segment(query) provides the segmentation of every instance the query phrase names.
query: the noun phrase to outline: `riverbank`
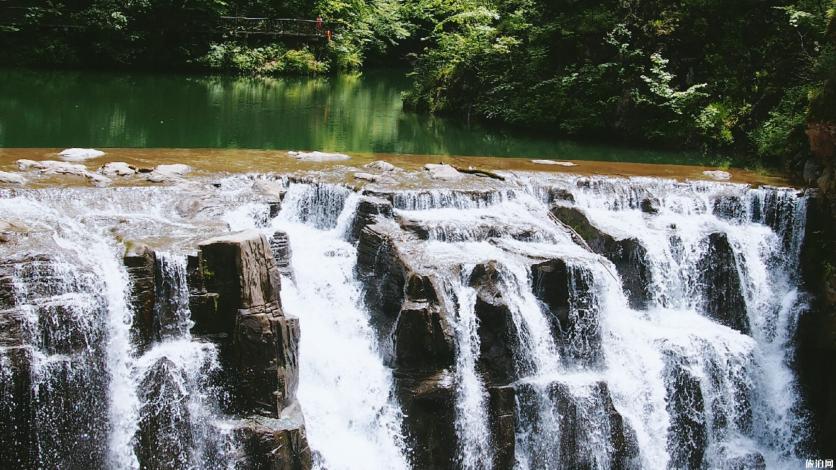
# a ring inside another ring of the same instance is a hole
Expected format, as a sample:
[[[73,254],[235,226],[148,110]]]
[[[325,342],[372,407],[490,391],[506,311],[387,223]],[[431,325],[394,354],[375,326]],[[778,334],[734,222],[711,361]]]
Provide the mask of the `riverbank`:
[[[677,180],[716,181],[717,174],[707,173],[717,171],[728,174],[728,182],[753,185],[791,186],[793,182],[779,173],[772,174],[735,168],[720,168],[708,166],[574,160],[544,160],[524,158],[386,154],[348,152],[349,159],[332,161],[308,161],[296,158],[285,151],[226,149],[132,149],[104,148],[105,155],[81,162],[90,171],[95,172],[107,162],[124,162],[133,167],[151,169],[158,165],[185,164],[192,168],[192,176],[244,173],[296,173],[301,174],[326,172],[324,176],[329,182],[364,185],[370,180],[356,177],[356,173],[369,173],[368,165],[376,161],[384,161],[408,171],[422,170],[427,164],[445,163],[460,169],[474,168],[488,171],[562,173],[584,176],[659,177]],[[0,171],[19,172],[18,160],[62,160],[56,148],[0,148]],[[48,186],[61,182],[65,184],[88,184],[83,177],[68,178],[64,175],[48,175],[33,178],[30,184],[39,187]],[[112,184],[121,185],[151,184],[139,179],[116,179]]]

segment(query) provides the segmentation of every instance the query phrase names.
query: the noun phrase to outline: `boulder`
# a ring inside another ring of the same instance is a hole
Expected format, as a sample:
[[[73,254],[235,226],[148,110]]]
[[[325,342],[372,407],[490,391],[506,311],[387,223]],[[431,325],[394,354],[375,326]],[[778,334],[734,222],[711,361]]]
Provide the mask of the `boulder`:
[[[404,288],[408,273],[411,269],[394,240],[395,234],[379,223],[363,227],[360,231],[357,250],[358,261],[357,266],[358,276],[363,283],[366,304],[379,313],[376,317],[394,321],[399,313],[404,300]]]
[[[560,206],[554,206],[551,211],[556,218],[573,229],[589,246],[593,251],[606,257],[614,264],[618,272],[632,308],[639,309],[644,308],[650,300],[651,271],[647,261],[647,249],[635,238],[617,239],[592,225],[584,213],[576,208]]]
[[[725,233],[716,232],[709,235],[707,242],[708,247],[698,262],[699,282],[702,299],[702,311],[708,316],[722,324],[746,334],[750,333],[750,327],[738,269],[737,259]]]
[[[531,267],[532,285],[535,295],[542,303],[545,308],[560,350],[560,358],[570,364],[580,364],[591,366],[599,363],[602,358],[601,345],[602,341],[599,312],[595,298],[591,291],[592,285],[592,276],[590,272],[579,267],[571,266],[559,258],[535,264]]]

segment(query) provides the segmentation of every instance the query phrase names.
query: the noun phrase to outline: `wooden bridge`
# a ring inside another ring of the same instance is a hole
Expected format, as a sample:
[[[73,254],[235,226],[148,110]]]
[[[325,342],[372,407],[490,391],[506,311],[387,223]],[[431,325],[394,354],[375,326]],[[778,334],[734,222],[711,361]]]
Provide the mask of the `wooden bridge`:
[[[227,34],[248,36],[250,35],[283,36],[309,38],[324,38],[332,28],[321,21],[304,19],[278,18],[259,18],[228,16],[222,16],[218,24],[219,31]]]
[[[268,18],[233,16],[222,16],[206,24],[198,27],[186,25],[181,29],[190,33],[201,34],[213,34],[233,36],[256,36],[291,37],[309,40],[317,40],[327,38],[334,32],[334,25],[318,20],[291,18]],[[26,18],[26,8],[20,7],[5,7],[0,4],[0,28],[5,27],[9,31],[16,31],[22,29],[35,27],[42,28],[84,31],[88,26],[68,20],[66,16],[55,18],[48,16],[41,21],[31,22]]]

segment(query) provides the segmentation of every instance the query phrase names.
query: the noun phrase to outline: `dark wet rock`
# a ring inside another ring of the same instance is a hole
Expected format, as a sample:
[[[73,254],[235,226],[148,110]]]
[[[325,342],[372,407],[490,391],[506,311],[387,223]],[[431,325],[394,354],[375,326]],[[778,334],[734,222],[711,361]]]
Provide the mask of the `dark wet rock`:
[[[447,313],[438,304],[427,301],[420,302],[412,301],[405,301],[399,314],[394,331],[395,361],[398,367],[417,369],[437,369],[451,366],[454,360],[454,334],[447,318]]]
[[[188,468],[190,461],[190,451],[194,438],[191,433],[188,393],[182,383],[184,372],[167,358],[161,358],[152,366],[141,380],[140,399],[142,406],[139,411],[140,418],[135,449],[141,468],[149,470],[181,468]]]
[[[412,451],[412,463],[415,469],[457,469],[456,453],[458,444],[455,425],[456,418],[454,379],[450,371],[443,370],[427,374],[412,374],[395,371],[398,395],[406,419],[404,425],[408,446]]]
[[[373,321],[380,322],[380,326],[385,330],[387,324],[390,330],[393,326],[404,300],[404,288],[408,274],[411,270],[395,241],[396,234],[379,224],[375,224],[362,228],[358,244],[358,259],[357,266],[358,276],[363,283],[365,303],[376,312]]]
[[[668,446],[671,456],[670,468],[681,468],[698,469],[703,467],[708,439],[708,428],[705,417],[705,404],[699,380],[690,373],[681,359],[671,353],[667,353],[665,360],[665,383],[667,394],[667,409],[671,422],[668,431]]]
[[[569,226],[579,234],[593,251],[606,257],[614,264],[620,276],[631,306],[635,308],[644,308],[650,300],[651,271],[647,259],[647,250],[636,238],[627,238],[619,240],[592,225],[584,213],[575,208],[556,206],[551,209],[556,218]]]
[[[351,227],[350,237],[353,241],[359,239],[361,231],[365,227],[376,223],[379,217],[388,218],[393,218],[393,207],[389,200],[371,196],[362,196],[359,200],[354,220]]]
[[[605,468],[622,469],[640,469],[638,443],[634,432],[615,408],[606,382],[596,382],[588,385],[586,390],[574,392],[572,386],[558,382],[547,384],[520,383],[516,386],[517,400],[520,415],[532,432],[522,444],[529,449],[532,468],[557,468],[590,469],[601,467],[596,461],[607,462]],[[546,435],[539,413],[544,400],[553,405],[560,432],[558,436]],[[585,444],[602,439],[612,446],[609,455],[592,455]]]
[[[32,381],[32,352],[30,347],[20,345],[22,338],[7,329],[9,325],[5,312],[0,311],[0,350],[0,367],[2,375],[0,382],[0,446],[3,450],[0,454],[0,468],[37,468],[38,449],[33,440],[35,423],[34,416]]]
[[[531,266],[532,282],[535,296],[542,302],[545,307],[563,359],[575,364],[594,365],[601,359],[601,333],[598,307],[592,292],[592,274],[581,268],[567,265],[563,260],[554,259]]]
[[[698,263],[697,269],[700,274],[699,280],[702,291],[703,302],[702,309],[705,314],[722,324],[746,334],[750,331],[745,299],[743,295],[741,282],[738,270],[738,263],[728,238],[725,233],[713,233],[707,238],[708,248]]]
[[[276,231],[270,239],[270,247],[275,258],[278,269],[280,273],[286,276],[292,276],[291,256],[291,248],[288,234],[282,231]]]
[[[640,210],[645,213],[650,214],[656,214],[660,211],[661,202],[656,198],[651,197],[647,197],[642,199],[640,203]]]
[[[716,198],[713,204],[712,211],[714,215],[720,218],[728,220],[742,220],[746,214],[746,207],[740,195],[734,194],[723,194]]]
[[[299,329],[298,320],[285,317],[279,300],[280,276],[276,262],[266,237],[257,231],[247,231],[209,240],[200,244],[200,265],[206,291],[218,294],[217,307],[218,322],[231,337],[231,344],[223,349],[228,366],[226,371],[235,387],[232,394],[235,407],[240,411],[274,417],[294,401],[298,378],[298,349]]]
[[[574,203],[575,199],[572,193],[566,189],[560,188],[556,188],[552,187],[548,189],[547,196],[547,200],[549,203],[560,202],[565,202]]]
[[[237,468],[256,470],[309,470],[312,466],[312,454],[308,444],[302,412],[297,403],[284,410],[278,419],[272,418],[256,417],[243,421],[236,430],[243,447],[244,457]]]
[[[742,455],[737,455],[725,458],[721,468],[723,470],[767,470],[766,462],[762,454],[756,451],[750,451],[752,452],[747,452]]]
[[[63,272],[57,270],[50,256],[26,254],[18,258],[0,260],[0,393],[0,442],[3,446],[0,455],[0,468],[69,468],[104,467],[107,453],[107,382],[104,347],[106,306],[86,289],[93,281],[83,272],[74,273],[73,282],[67,282]],[[55,361],[38,361],[37,373],[33,368],[36,354],[46,353],[60,359]],[[25,289],[21,292],[15,287],[17,283],[25,283]],[[30,318],[37,318],[37,328],[31,328]]]
[[[513,387],[508,386],[488,388],[489,398],[488,402],[491,432],[493,446],[494,468],[501,469],[514,467],[515,459],[516,431],[516,395]]]
[[[807,190],[807,217],[800,261],[800,273],[804,288],[810,292],[809,309],[800,315],[795,343],[798,349],[795,364],[805,402],[810,409],[811,449],[816,449],[819,455],[836,455],[836,398],[836,362],[829,359],[836,357],[836,268],[836,223],[836,192],[825,193],[819,189]]]
[[[129,298],[133,313],[133,319],[131,332],[134,342],[142,349],[148,346],[153,339],[154,331],[154,315],[156,295],[156,255],[151,249],[144,245],[135,245],[127,250],[123,260],[128,275],[129,291]]]
[[[499,286],[501,276],[495,261],[478,265],[472,271],[469,282],[477,291],[477,296],[475,304],[475,312],[478,319],[478,333],[480,340],[480,354],[478,362],[479,367],[486,374],[488,383],[499,385],[507,384],[517,378],[517,355],[519,347],[519,333],[506,299],[502,296]]]

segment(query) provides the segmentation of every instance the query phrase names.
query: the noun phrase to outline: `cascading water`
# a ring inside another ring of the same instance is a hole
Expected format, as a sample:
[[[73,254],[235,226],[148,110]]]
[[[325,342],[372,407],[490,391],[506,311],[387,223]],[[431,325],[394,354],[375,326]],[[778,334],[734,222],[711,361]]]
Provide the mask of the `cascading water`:
[[[284,198],[281,211],[266,231],[271,236],[279,229],[288,235],[292,249],[291,275],[283,279],[282,300],[285,311],[299,317],[303,334],[300,346],[300,367],[299,400],[305,412],[309,442],[315,453],[315,468],[330,469],[377,468],[396,469],[410,468],[400,429],[402,417],[394,397],[391,371],[383,363],[354,272],[356,263],[355,249],[345,238],[356,211],[357,195],[344,188],[326,185],[291,184]],[[236,214],[229,222],[233,229],[255,228],[257,219]]]
[[[249,447],[236,430],[242,418],[229,414],[222,345],[213,335],[193,334],[192,301],[207,292],[195,292],[188,256],[208,236],[252,228],[267,236],[280,260],[282,310],[300,320],[298,397],[316,468],[425,468],[446,458],[419,442],[426,437],[454,448],[444,468],[786,468],[796,464],[806,442],[804,412],[792,368],[794,328],[807,303],[797,273],[807,202],[791,190],[653,179],[516,174],[504,182],[467,190],[386,188],[363,195],[342,186],[249,176],[220,178],[211,184],[147,188],[19,190],[0,193],[0,215],[26,223],[27,238],[0,245],[0,400],[1,444],[16,451],[0,463],[21,468],[88,467],[133,468],[243,468]],[[427,320],[430,352],[444,343],[444,322],[450,322],[451,361],[413,366],[398,356],[410,345],[396,344],[402,303]],[[123,255],[136,239],[166,247],[154,250],[151,318],[142,331]],[[373,263],[388,255],[401,258],[388,266],[385,306],[368,304],[369,280],[362,272],[363,230],[375,231],[390,248],[372,247]],[[432,414],[447,398],[450,389],[450,437],[443,433],[445,413]],[[427,416],[441,417],[439,422],[415,423]],[[362,204],[381,205],[375,213]]]

